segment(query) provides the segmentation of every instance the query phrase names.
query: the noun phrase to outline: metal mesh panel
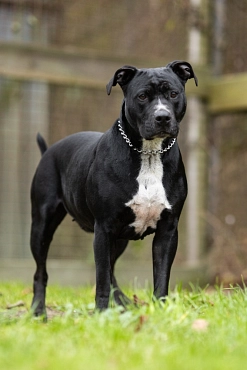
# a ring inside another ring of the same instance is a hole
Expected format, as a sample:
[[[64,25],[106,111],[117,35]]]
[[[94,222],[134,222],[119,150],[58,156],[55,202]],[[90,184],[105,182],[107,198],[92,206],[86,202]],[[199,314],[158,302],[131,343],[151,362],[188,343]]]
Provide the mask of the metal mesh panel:
[[[35,139],[37,132],[41,133],[50,144],[72,133],[83,130],[92,130],[105,131],[110,127],[119,114],[122,96],[116,89],[109,98],[104,90],[70,85],[18,81],[4,78],[0,81],[1,129],[1,147],[0,168],[2,180],[0,188],[1,203],[6,209],[1,213],[0,224],[1,232],[0,255],[4,257],[21,257],[29,256],[30,207],[29,192],[32,177],[40,158],[40,154]],[[188,1],[147,1],[145,11],[141,2],[137,1],[116,2],[112,0],[82,1],[77,0],[60,2],[56,1],[24,1],[0,1],[0,41],[34,45],[51,45],[57,48],[64,47],[68,50],[79,49],[89,50],[91,59],[94,50],[101,53],[101,57],[106,53],[114,58],[119,57],[122,65],[122,60],[132,58],[145,56],[146,60],[161,57],[165,62],[174,59],[183,59],[186,54],[187,24],[189,14]],[[92,259],[92,237],[82,232],[76,224],[68,216],[56,233],[50,255],[57,258],[69,257],[74,258],[80,257]]]
[[[130,53],[135,56],[154,57],[160,57],[167,60],[174,58],[181,59],[186,55],[187,35],[185,31],[187,26],[189,11],[189,1],[180,0],[172,1],[160,0],[162,1],[151,0],[147,1],[144,8],[142,2],[129,0],[120,2],[109,0],[97,0],[96,2],[75,0],[65,2],[63,16],[63,23],[58,37],[52,42],[91,49],[95,48],[100,51],[107,52],[119,55],[127,55]]]
[[[212,206],[207,217],[208,222],[211,227],[211,235],[210,268],[214,276],[218,276],[224,280],[230,280],[234,278],[241,280],[240,273],[246,275],[247,251],[247,232],[246,228],[247,220],[246,204],[247,194],[247,178],[246,174],[247,162],[247,113],[223,115],[215,119],[214,136],[214,144],[217,150],[213,157],[215,174],[217,180],[213,185],[214,192]]]
[[[209,141],[213,144],[209,147],[211,151],[209,155],[211,159],[209,166],[209,205],[207,217],[207,222],[209,226],[208,243],[211,247],[209,255],[209,268],[213,276],[218,276],[226,282],[241,281],[241,273],[246,280],[247,245],[246,228],[247,220],[246,203],[247,179],[246,175],[247,143],[247,112],[232,113],[219,115],[213,119],[213,125],[209,125],[208,135]],[[222,74],[247,72],[246,66],[247,48],[246,44],[247,18],[247,4],[245,0],[228,0],[224,3],[223,25],[223,34],[220,47],[222,48]]]
[[[247,2],[244,0],[236,0],[232,1],[230,0],[226,0],[225,19],[225,33],[223,43],[223,73],[236,73],[243,72],[247,71],[246,59],[247,51],[246,35],[247,33]]]

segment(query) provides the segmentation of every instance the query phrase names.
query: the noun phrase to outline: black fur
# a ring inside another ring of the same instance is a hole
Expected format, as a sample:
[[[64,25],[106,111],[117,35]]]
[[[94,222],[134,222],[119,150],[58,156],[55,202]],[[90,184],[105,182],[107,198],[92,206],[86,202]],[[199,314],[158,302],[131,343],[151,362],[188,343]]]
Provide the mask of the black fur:
[[[177,248],[177,225],[187,192],[186,176],[180,152],[177,143],[168,151],[160,155],[164,169],[163,185],[172,209],[164,209],[158,222],[156,229],[148,228],[142,235],[136,234],[134,227],[130,225],[135,221],[135,216],[131,208],[125,205],[135,195],[138,187],[137,178],[140,170],[141,160],[140,154],[128,145],[120,134],[117,121],[106,133],[88,132],[77,133],[57,142],[48,149],[44,139],[39,135],[37,139],[42,157],[34,177],[31,190],[32,212],[31,249],[37,265],[34,281],[34,294],[32,306],[36,315],[45,314],[45,293],[48,277],[46,269],[46,262],[49,246],[57,227],[68,213],[74,218],[83,230],[95,233],[94,246],[96,273],[96,307],[100,309],[108,308],[110,289],[114,287],[114,296],[117,303],[126,304],[129,300],[118,287],[114,272],[115,262],[125,249],[129,240],[142,238],[155,232],[153,244],[154,295],[158,298],[165,297],[168,293],[168,286],[171,268]],[[120,116],[122,126],[136,149],[141,149],[143,138],[149,140],[158,137],[163,139],[163,147],[166,147],[179,132],[179,124],[183,117],[186,109],[186,100],[183,86],[188,78],[196,78],[191,66],[186,62],[176,61],[164,68],[142,69],[126,66],[117,71],[107,86],[107,91],[109,95],[112,87],[119,83],[124,93],[124,100]],[[154,106],[158,96],[169,109],[169,117],[154,114]],[[145,101],[140,100],[139,96],[144,93],[148,96]],[[172,99],[173,91],[177,91],[177,96]]]

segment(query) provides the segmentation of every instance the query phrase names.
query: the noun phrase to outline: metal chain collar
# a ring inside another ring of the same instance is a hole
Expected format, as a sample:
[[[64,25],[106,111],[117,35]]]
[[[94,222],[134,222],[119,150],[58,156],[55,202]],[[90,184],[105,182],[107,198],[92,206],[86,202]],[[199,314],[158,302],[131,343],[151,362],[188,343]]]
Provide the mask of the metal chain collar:
[[[146,155],[151,155],[162,154],[165,152],[166,152],[172,148],[176,141],[176,138],[173,138],[171,144],[169,144],[166,148],[158,150],[140,150],[134,147],[129,138],[128,138],[121,125],[120,120],[118,120],[118,127],[121,134],[128,145],[133,148],[133,150],[137,151],[139,153]]]

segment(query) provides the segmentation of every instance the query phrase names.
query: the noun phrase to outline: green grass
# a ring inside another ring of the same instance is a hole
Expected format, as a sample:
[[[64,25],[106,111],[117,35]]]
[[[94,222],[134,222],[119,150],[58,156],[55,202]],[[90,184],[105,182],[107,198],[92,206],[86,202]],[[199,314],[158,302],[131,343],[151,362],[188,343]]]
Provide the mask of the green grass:
[[[0,284],[0,366],[2,370],[52,369],[67,370],[81,369],[92,370],[130,369],[209,370],[218,369],[222,370],[245,369],[247,362],[247,291],[239,288],[202,290],[193,287],[190,292],[179,287],[171,292],[166,304],[152,303],[151,292],[126,290],[131,297],[135,293],[141,301],[138,307],[134,305],[124,312],[117,307],[112,307],[102,313],[93,313],[94,293],[91,287],[77,289],[57,287],[48,287],[47,300],[49,319],[45,324],[40,318],[33,318],[28,311],[32,296],[31,289],[18,283]],[[6,306],[21,300],[25,306],[7,309]]]

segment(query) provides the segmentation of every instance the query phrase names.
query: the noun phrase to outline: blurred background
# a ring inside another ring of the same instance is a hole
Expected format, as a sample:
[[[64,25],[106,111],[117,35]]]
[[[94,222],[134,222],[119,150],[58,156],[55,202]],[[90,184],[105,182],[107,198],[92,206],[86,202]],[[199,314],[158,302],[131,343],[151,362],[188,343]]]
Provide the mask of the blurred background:
[[[247,279],[247,92],[247,0],[149,0],[145,1],[129,0],[0,0],[0,223],[0,279],[31,281],[35,266],[29,248],[30,220],[30,186],[40,155],[36,142],[36,135],[39,131],[45,138],[49,145],[69,134],[84,130],[106,131],[119,115],[122,96],[120,88],[116,87],[109,98],[106,93],[105,86],[118,68],[125,64],[141,67],[159,67],[175,59],[185,60],[191,63],[199,80],[199,88],[190,80],[187,84],[188,107],[186,116],[181,126],[179,142],[186,168],[189,186],[189,194],[180,222],[179,247],[173,269],[172,281],[199,281],[203,284],[217,280],[226,283],[241,283],[242,279]],[[94,282],[93,236],[82,231],[68,216],[57,231],[50,249],[48,266],[51,283],[80,284]],[[152,282],[151,237],[141,242],[131,243],[118,265],[118,275],[122,281],[144,284]]]

